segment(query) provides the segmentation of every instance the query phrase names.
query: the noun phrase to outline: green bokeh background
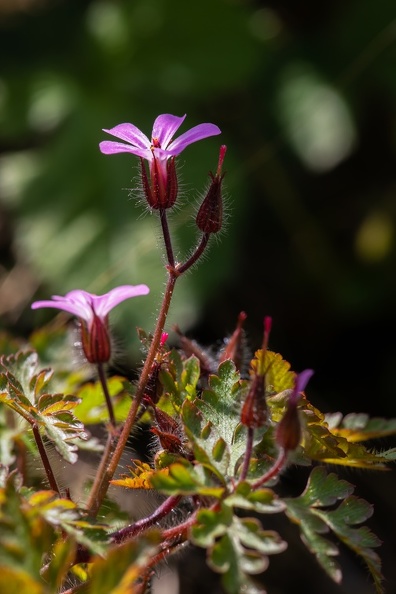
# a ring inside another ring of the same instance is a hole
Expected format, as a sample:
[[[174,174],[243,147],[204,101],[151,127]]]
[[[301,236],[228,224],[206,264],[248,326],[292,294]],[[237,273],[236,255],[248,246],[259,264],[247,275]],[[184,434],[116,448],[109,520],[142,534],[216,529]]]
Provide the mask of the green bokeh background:
[[[219,143],[227,143],[226,174],[227,226],[219,242],[213,241],[209,257],[178,285],[170,320],[208,345],[231,331],[240,310],[246,310],[250,348],[260,345],[263,315],[274,316],[271,347],[283,353],[296,369],[315,368],[311,398],[323,410],[363,411],[378,415],[396,416],[395,224],[396,220],[396,7],[393,0],[337,0],[321,3],[310,1],[186,0],[0,0],[0,311],[3,327],[24,337],[54,314],[50,311],[30,312],[30,301],[79,287],[99,294],[121,283],[148,283],[152,295],[121,305],[114,313],[115,330],[136,358],[136,325],[151,330],[165,280],[156,217],[146,213],[137,199],[137,162],[131,155],[102,156],[97,144],[107,136],[100,129],[131,121],[149,135],[154,118],[161,113],[188,114],[182,130],[205,121],[218,124],[224,134],[190,146],[178,159],[183,188],[180,205],[170,217],[180,255],[188,253],[195,241],[194,214],[207,182],[207,172],[216,167]],[[369,500],[378,501],[374,527],[387,545],[383,551],[389,594],[396,589],[392,551],[396,543],[388,524],[393,508],[394,477],[358,477]],[[322,592],[371,592],[370,586],[351,569],[344,590],[337,590],[330,584],[320,586]],[[299,575],[307,593],[304,571]]]

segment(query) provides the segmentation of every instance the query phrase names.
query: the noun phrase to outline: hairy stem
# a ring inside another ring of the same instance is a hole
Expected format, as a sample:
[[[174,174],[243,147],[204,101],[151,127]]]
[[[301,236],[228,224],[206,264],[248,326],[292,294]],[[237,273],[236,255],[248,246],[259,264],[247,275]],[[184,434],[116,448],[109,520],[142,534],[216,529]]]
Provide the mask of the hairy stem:
[[[174,269],[175,263],[174,256],[171,239],[169,229],[167,217],[166,213],[166,209],[162,208],[159,211],[161,225],[167,257],[168,265]]]
[[[112,403],[108,388],[105,371],[104,372],[104,367],[102,363],[97,363],[97,369],[99,378],[105,398],[109,416],[110,423],[113,430],[116,426],[116,422]]]
[[[287,453],[282,447],[279,452],[278,456],[273,465],[262,477],[252,484],[252,488],[256,489],[260,487],[270,480],[275,477],[280,473],[286,462],[287,458]]]
[[[240,476],[240,481],[244,481],[247,477],[250,462],[252,454],[253,448],[254,428],[248,427],[247,433],[246,448],[245,454],[241,471]]]
[[[92,494],[97,492],[99,490],[102,478],[107,466],[114,451],[117,441],[117,435],[113,432],[110,431],[107,437],[106,445],[97,471],[95,475],[95,479],[91,490],[90,497],[87,504],[87,509],[90,515],[96,515],[97,512],[100,506],[96,509],[96,507],[93,503],[92,498]]]
[[[119,544],[138,535],[161,519],[167,516],[181,500],[181,496],[170,496],[149,516],[140,520],[113,533],[110,536],[112,542]]]
[[[89,500],[87,505],[90,515],[96,515],[96,514],[107,491],[110,482],[116,470],[133,426],[135,422],[154,360],[159,347],[163,330],[169,309],[177,277],[172,268],[168,272],[168,279],[162,303],[153,337],[140,377],[134,398],[125,423],[118,440],[114,451],[107,466],[92,488]]]
[[[50,487],[53,491],[57,492],[60,497],[61,494],[54,474],[44,445],[39,431],[38,425],[35,422],[32,426],[33,433],[39,452],[42,461],[47,477]]]
[[[203,253],[208,243],[210,235],[209,233],[203,233],[200,241],[195,250],[188,260],[184,263],[177,266],[176,269],[179,275],[185,272],[190,268],[196,263]]]

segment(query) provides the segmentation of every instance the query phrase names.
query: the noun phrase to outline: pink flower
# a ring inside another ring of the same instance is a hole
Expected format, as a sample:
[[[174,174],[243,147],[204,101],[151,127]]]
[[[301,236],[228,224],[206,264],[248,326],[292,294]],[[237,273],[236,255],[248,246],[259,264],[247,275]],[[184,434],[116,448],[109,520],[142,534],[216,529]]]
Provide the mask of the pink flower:
[[[82,346],[87,359],[90,363],[103,363],[109,361],[111,353],[111,348],[108,324],[108,316],[110,311],[124,300],[149,293],[149,289],[145,284],[133,286],[127,285],[117,287],[105,294],[100,296],[81,290],[74,290],[67,293],[64,297],[55,295],[51,300],[37,301],[32,304],[32,309],[36,309],[49,307],[58,309],[72,314],[79,318],[81,325]]]
[[[99,144],[102,154],[112,154],[124,152],[129,152],[141,158],[143,188],[149,205],[153,208],[168,208],[174,204],[177,196],[178,187],[174,159],[189,145],[202,139],[222,133],[215,124],[206,123],[195,126],[172,141],[174,135],[183,122],[186,116],[180,117],[168,114],[162,114],[155,119],[152,132],[151,140],[133,124],[127,123],[120,124],[111,129],[104,129],[104,131],[126,142],[104,141]],[[144,165],[144,160],[148,160],[151,184],[149,183]]]

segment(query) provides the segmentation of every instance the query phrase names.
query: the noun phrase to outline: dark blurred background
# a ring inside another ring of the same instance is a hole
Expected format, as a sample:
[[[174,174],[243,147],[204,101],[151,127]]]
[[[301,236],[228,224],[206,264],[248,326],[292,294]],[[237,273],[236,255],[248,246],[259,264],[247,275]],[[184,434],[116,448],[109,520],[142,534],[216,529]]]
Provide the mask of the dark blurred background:
[[[125,344],[136,343],[129,357],[137,357],[136,324],[151,330],[164,281],[156,218],[146,213],[130,191],[136,186],[137,162],[131,155],[101,156],[97,144],[107,136],[100,129],[131,121],[150,136],[152,122],[159,113],[188,114],[182,130],[205,121],[217,123],[224,134],[190,146],[179,158],[183,187],[182,205],[171,217],[181,255],[190,249],[195,239],[193,217],[210,170],[216,167],[219,143],[227,143],[226,174],[228,223],[220,242],[213,242],[209,258],[178,284],[171,319],[204,344],[212,344],[231,331],[240,310],[248,312],[246,327],[252,351],[260,345],[263,315],[274,317],[271,347],[281,352],[297,371],[310,366],[316,370],[308,396],[322,411],[365,412],[379,416],[396,416],[396,241],[396,6],[394,0],[315,1],[186,0],[0,0],[0,311],[2,328],[23,337],[51,317],[51,311],[30,312],[30,301],[79,287],[99,294],[120,283],[148,283],[151,297],[119,306],[114,316],[115,327]],[[394,473],[357,474],[350,471],[342,475],[359,486],[358,492],[377,505],[372,525],[385,543],[382,550],[387,594],[396,593],[395,540],[394,527],[396,484]],[[303,590],[307,593],[373,592],[364,571],[354,566],[343,590],[336,589],[320,572],[310,585],[307,572],[315,569],[307,556],[278,561],[278,571],[268,573],[272,594]],[[290,576],[294,585],[275,585]],[[379,445],[384,448],[394,445],[391,439]],[[288,575],[283,570],[285,562],[292,567]]]

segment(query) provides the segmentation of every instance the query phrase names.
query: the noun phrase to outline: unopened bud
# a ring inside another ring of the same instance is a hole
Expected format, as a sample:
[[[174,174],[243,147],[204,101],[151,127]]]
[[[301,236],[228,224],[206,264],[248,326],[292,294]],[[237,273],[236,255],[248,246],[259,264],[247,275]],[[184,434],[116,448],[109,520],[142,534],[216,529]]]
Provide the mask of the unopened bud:
[[[235,363],[236,369],[240,370],[243,361],[245,336],[244,335],[243,324],[247,317],[246,313],[242,311],[238,316],[237,325],[234,331],[220,355],[219,362],[220,364],[226,360],[231,360]]]
[[[285,413],[278,425],[276,431],[276,443],[286,451],[294,451],[298,446],[301,439],[301,424],[298,411],[298,404],[301,392],[304,390],[313,373],[312,369],[307,369],[299,374],[296,378],[294,389],[290,396],[287,408]]]
[[[264,328],[262,349],[258,356],[257,364],[254,369],[254,373],[250,388],[242,407],[240,418],[243,425],[255,429],[261,427],[266,423],[268,416],[268,411],[266,399],[265,361],[272,321],[271,317],[264,317]]]
[[[265,376],[263,376],[256,374],[253,378],[250,388],[242,407],[240,418],[242,424],[250,428],[255,429],[263,426],[266,422],[268,417],[268,413],[265,395]]]
[[[222,167],[226,151],[226,146],[223,144],[220,148],[218,166],[215,176],[211,171],[209,174],[212,180],[207,193],[200,207],[196,218],[196,222],[199,229],[204,233],[211,234],[221,231],[223,220],[222,183],[225,173],[222,173]]]
[[[290,401],[283,417],[279,423],[276,430],[276,443],[286,451],[293,451],[298,447],[301,437],[301,426],[296,401]]]
[[[92,321],[89,325],[83,320],[81,320],[81,334],[83,351],[88,361],[95,364],[108,362],[110,360],[111,352],[111,346],[108,328],[107,317],[103,319],[98,316],[94,313]]]

